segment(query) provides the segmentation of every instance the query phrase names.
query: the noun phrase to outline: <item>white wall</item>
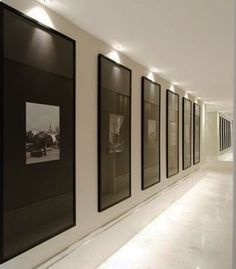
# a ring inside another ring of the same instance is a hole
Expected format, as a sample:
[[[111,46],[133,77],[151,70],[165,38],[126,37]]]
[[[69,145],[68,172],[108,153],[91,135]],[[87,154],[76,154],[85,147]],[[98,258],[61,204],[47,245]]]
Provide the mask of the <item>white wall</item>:
[[[77,67],[76,76],[76,158],[76,202],[77,226],[32,249],[4,264],[4,269],[27,269],[35,267],[47,260],[90,233],[114,219],[149,197],[162,190],[173,183],[196,170],[206,159],[205,128],[205,106],[198,102],[202,106],[201,113],[201,164],[193,166],[186,171],[182,171],[182,97],[186,94],[175,86],[174,90],[180,94],[180,161],[180,173],[174,177],[166,179],[166,91],[172,85],[167,81],[155,75],[155,80],[161,84],[161,167],[162,179],[160,183],[144,191],[141,190],[141,90],[141,76],[148,76],[149,70],[125,56],[120,54],[121,63],[132,69],[132,161],[131,165],[132,173],[132,197],[113,207],[101,213],[97,212],[97,55],[100,53],[106,55],[113,51],[111,47],[80,29],[58,15],[35,2],[30,0],[5,0],[4,2],[27,14],[31,14],[35,18],[44,22],[46,20],[53,25],[55,29],[75,39],[77,51],[76,62]],[[195,101],[195,97],[189,96],[192,101]]]
[[[218,139],[219,141],[218,132],[218,120],[217,122],[218,113],[216,112],[207,112],[207,116],[206,118],[207,122],[206,127],[206,131],[207,149],[207,154],[209,159],[214,159],[217,157],[218,153]]]

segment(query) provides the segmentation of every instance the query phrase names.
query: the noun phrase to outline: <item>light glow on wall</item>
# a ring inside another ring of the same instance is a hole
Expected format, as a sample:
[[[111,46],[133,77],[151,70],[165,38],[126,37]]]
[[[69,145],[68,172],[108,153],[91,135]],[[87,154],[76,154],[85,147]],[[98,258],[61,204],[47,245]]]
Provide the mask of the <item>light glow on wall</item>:
[[[202,114],[201,116],[202,118],[202,129],[206,128],[205,127],[205,115],[206,117],[205,113],[206,115],[205,110],[205,104],[203,104],[202,107],[202,112],[201,110]]]
[[[38,6],[39,7],[35,7],[27,11],[26,12],[27,15],[43,24],[49,27],[54,28],[54,26],[52,22],[52,21],[47,13],[43,8]]]
[[[151,72],[149,72],[148,76],[147,76],[149,80],[150,78],[150,80],[155,82],[155,78],[153,73]]]
[[[184,96],[186,98],[188,98],[188,93],[186,92]]]
[[[121,62],[120,57],[118,52],[114,50],[114,51],[111,52],[106,55],[107,57],[120,64]]]
[[[175,93],[175,89],[173,83],[170,87],[170,90]]]
[[[196,97],[195,100],[196,103],[200,103],[198,102],[203,98],[199,97]]]

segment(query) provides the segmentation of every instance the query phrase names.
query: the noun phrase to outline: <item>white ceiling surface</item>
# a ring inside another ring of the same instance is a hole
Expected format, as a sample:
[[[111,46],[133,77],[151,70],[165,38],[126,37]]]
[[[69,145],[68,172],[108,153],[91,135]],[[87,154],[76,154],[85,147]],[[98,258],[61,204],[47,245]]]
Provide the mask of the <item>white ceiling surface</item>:
[[[112,0],[54,0],[48,6],[81,28],[112,45],[121,44],[123,48],[123,53],[149,68],[156,67],[159,71],[159,75],[173,82],[179,82],[178,86],[183,90],[190,91],[196,96],[200,97],[204,100],[214,102],[211,106],[212,110],[217,109],[223,111],[231,111],[233,106],[233,70],[234,48],[234,4],[232,0]]]

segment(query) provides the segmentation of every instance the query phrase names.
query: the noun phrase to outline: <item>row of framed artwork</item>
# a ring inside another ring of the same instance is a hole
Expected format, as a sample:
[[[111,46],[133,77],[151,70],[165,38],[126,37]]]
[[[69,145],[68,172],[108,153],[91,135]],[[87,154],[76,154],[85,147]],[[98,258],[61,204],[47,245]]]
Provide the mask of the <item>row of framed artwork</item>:
[[[220,147],[220,151],[223,151],[231,147],[231,121],[227,120],[227,119],[221,116],[219,118],[219,131]]]
[[[0,65],[1,69],[0,76],[0,165],[0,262],[2,263],[59,234],[76,225],[76,190],[75,125],[76,59],[75,55],[76,45],[74,40],[50,28],[46,27],[16,10],[0,2]],[[102,211],[131,196],[131,70],[99,54],[98,77],[98,211]],[[160,181],[160,85],[142,77],[142,188],[145,189]],[[169,177],[179,172],[179,96],[167,90],[167,176]],[[191,101],[183,99],[184,116],[183,146],[184,170],[191,165]],[[194,163],[200,162],[200,107],[194,104]]]
[[[131,87],[132,71],[128,68],[101,54],[98,57],[98,187],[98,210],[100,212],[124,200],[131,196]],[[141,147],[142,151],[141,155],[142,163],[142,191],[160,182],[161,178],[160,152],[161,90],[161,85],[143,76],[141,80],[142,88],[142,122]],[[192,103],[189,99],[183,98],[182,106],[183,112],[182,152],[183,164],[183,170],[192,166],[192,145],[193,147],[193,164],[200,163],[200,106],[195,103],[192,107]],[[179,95],[167,89],[166,102],[166,170],[167,178],[171,177],[179,173]],[[192,109],[193,111],[193,146],[192,143]]]

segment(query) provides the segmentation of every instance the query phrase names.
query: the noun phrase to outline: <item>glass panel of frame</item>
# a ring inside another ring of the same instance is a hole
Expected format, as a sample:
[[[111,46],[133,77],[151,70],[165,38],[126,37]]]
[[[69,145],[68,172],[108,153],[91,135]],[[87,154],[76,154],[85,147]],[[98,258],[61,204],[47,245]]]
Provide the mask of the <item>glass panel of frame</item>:
[[[100,54],[98,57],[98,210],[100,212],[118,203],[131,196],[131,70],[123,66]]]
[[[200,107],[199,105],[195,103],[194,105],[193,122],[193,157],[193,163],[196,164],[200,162]]]
[[[159,182],[160,182],[160,100],[161,86],[158,84],[142,76],[142,188],[143,190]]]
[[[191,166],[191,159],[192,149],[191,151],[192,143],[192,137],[191,133],[192,129],[192,102],[189,100],[185,98],[183,98],[183,119],[182,128],[183,126],[182,132],[183,142],[182,140],[183,150],[182,152],[183,156],[183,171]]]
[[[219,135],[220,133],[219,138],[220,142],[219,140],[220,144],[220,151],[222,151],[222,117],[220,117],[219,120]]]
[[[226,149],[225,142],[225,120],[223,117],[223,130],[222,128],[223,134],[223,149]]]
[[[167,90],[167,108],[166,106],[167,112],[167,132],[166,130],[167,138],[167,144],[166,142],[167,148],[167,176],[168,178],[175,175],[179,172],[179,95],[169,90]]]
[[[2,30],[1,34],[4,48],[3,58],[1,62],[1,68],[3,76],[1,91],[3,106],[1,106],[1,137],[2,141],[1,158],[1,200],[2,238],[1,245],[2,261],[7,260],[64,231],[75,225],[75,41],[49,28],[45,27],[15,10],[0,3]]]
[[[228,120],[226,120],[226,147],[228,148],[229,145],[228,140],[229,136],[228,138]]]
[[[223,119],[223,124],[222,131],[223,135],[222,133],[223,145],[223,150],[227,149],[226,148],[225,143],[225,120],[223,117],[222,121]]]

